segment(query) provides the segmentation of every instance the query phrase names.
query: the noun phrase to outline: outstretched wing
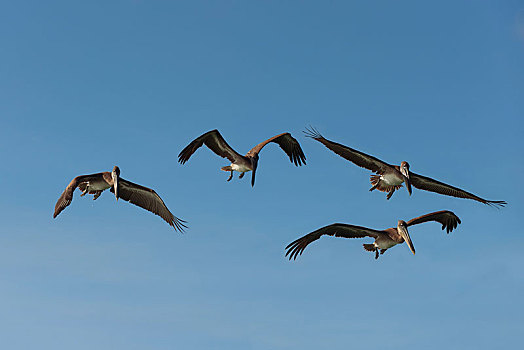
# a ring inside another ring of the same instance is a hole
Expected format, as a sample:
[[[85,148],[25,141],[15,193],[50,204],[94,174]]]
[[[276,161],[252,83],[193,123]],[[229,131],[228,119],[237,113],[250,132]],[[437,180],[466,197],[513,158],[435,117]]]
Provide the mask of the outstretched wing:
[[[182,164],[188,161],[192,154],[199,148],[204,144],[216,154],[224,158],[229,159],[232,163],[243,157],[230,147],[219,132],[219,131],[215,129],[204,134],[200,136],[194,140],[179,153],[178,157],[178,161]]]
[[[377,173],[381,173],[387,168],[392,166],[375,157],[371,156],[359,151],[332,141],[325,139],[318,131],[313,128],[306,128],[305,135],[318,141],[326,147],[347,160],[350,161],[359,166],[370,170]]]
[[[118,184],[118,197],[147,210],[159,216],[163,219],[176,230],[182,233],[187,226],[185,225],[186,221],[179,219],[171,213],[161,198],[154,190],[134,183],[119,177]],[[110,191],[114,193],[114,188],[111,186]]]
[[[84,175],[78,176],[73,179],[66,188],[59,198],[55,206],[55,210],[53,216],[55,218],[72,202],[74,190],[81,184],[89,181],[93,181],[100,180],[104,173],[96,173],[98,174]]]
[[[285,256],[289,256],[289,260],[294,259],[299,255],[301,255],[305,248],[311,243],[319,239],[323,235],[327,235],[336,237],[351,238],[357,238],[370,237],[377,238],[382,231],[375,230],[363,227],[346,224],[336,223],[321,228],[302,237],[291,243],[286,247],[287,251]]]
[[[407,226],[415,225],[418,224],[430,221],[434,221],[438,222],[442,224],[442,230],[446,229],[448,234],[454,230],[461,222],[460,218],[452,212],[447,210],[442,210],[444,211],[440,211],[427,214],[414,218],[407,222]]]
[[[484,199],[477,196],[461,189],[441,182],[428,177],[416,174],[410,171],[410,181],[413,186],[419,189],[434,192],[445,195],[452,196],[460,198],[472,199],[488,205],[498,207],[496,206],[504,207],[507,203],[504,201],[493,201]]]
[[[302,163],[306,164],[306,158],[301,148],[299,143],[296,139],[292,137],[290,133],[282,133],[271,138],[257,145],[250,150],[246,155],[253,157],[260,152],[265,145],[271,142],[277,143],[280,147],[288,156],[291,162],[298,166],[302,165]]]

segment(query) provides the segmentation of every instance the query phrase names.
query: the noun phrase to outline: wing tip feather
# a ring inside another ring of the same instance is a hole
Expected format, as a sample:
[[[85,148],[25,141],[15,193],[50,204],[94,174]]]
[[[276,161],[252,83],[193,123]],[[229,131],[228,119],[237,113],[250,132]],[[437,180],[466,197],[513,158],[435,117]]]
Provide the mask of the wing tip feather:
[[[171,222],[168,222],[170,226],[172,226],[175,230],[182,234],[184,234],[186,229],[188,229],[188,226],[185,224],[188,222],[177,217],[173,216],[173,218]]]
[[[315,139],[322,139],[323,137],[318,130],[313,127],[314,126],[309,125],[308,128],[307,126],[303,132],[307,138],[308,137]]]
[[[483,203],[485,204],[495,208],[500,209],[506,206],[507,204],[507,202],[502,200],[498,201],[495,201],[487,200]]]

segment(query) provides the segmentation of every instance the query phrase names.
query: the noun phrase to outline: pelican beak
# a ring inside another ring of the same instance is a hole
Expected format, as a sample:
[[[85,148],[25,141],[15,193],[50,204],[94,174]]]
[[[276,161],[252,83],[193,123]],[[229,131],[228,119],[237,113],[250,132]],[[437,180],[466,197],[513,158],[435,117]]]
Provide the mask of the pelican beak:
[[[408,232],[407,227],[398,225],[398,230],[400,234],[407,244],[412,253],[415,255],[415,249],[412,242]]]
[[[114,184],[113,186],[114,188],[114,192],[117,202],[119,198],[118,195],[118,176],[117,174],[113,172],[112,175],[113,180]]]
[[[409,195],[413,194],[412,193],[411,183],[409,177],[409,173],[408,176],[404,178],[404,182],[408,191]]]
[[[406,168],[401,166],[400,171],[404,177],[404,182],[408,191],[409,195],[413,194],[412,193],[411,182],[410,183],[409,170]]]
[[[252,176],[251,183],[252,187],[254,186],[255,182],[255,176],[258,163],[258,159],[252,158],[251,161],[253,170],[252,171]]]

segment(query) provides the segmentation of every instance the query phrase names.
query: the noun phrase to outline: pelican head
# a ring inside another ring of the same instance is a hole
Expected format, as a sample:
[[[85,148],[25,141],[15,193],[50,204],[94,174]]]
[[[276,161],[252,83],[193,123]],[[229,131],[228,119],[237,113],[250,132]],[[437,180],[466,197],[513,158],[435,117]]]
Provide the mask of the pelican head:
[[[111,174],[112,175],[114,191],[115,196],[117,201],[118,201],[118,181],[120,174],[120,170],[118,166],[114,166],[114,167]]]
[[[409,173],[409,169],[410,167],[408,162],[404,161],[402,161],[400,167],[400,171],[401,173],[404,177],[404,182],[406,185],[406,189],[407,189],[409,194],[411,195],[412,192],[410,178]]]
[[[411,240],[407,227],[407,223],[403,220],[399,220],[397,228],[398,232],[407,244],[409,248],[415,256],[415,249]]]

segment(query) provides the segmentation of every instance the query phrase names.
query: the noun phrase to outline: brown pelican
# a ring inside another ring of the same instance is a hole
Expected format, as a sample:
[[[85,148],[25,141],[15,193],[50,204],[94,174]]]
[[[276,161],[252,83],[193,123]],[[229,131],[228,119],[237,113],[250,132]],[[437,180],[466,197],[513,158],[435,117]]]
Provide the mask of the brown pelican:
[[[184,220],[179,219],[172,214],[158,194],[153,190],[126,180],[120,177],[120,170],[118,166],[114,166],[112,172],[105,172],[87,175],[83,175],[75,177],[66,188],[56,203],[53,218],[55,218],[72,202],[74,189],[79,188],[83,192],[81,196],[88,194],[94,194],[94,201],[101,195],[104,190],[108,189],[115,194],[116,200],[120,198],[145,209],[159,216],[163,219],[176,230],[183,232],[186,227]]]
[[[398,244],[406,242],[412,253],[415,254],[415,250],[408,232],[407,227],[429,221],[435,221],[442,224],[442,230],[446,229],[447,233],[451,232],[461,221],[453,212],[445,210],[424,215],[413,219],[407,222],[399,220],[396,228],[390,228],[383,230],[376,230],[368,228],[346,224],[337,223],[323,227],[300,238],[289,244],[286,248],[287,249],[286,256],[289,256],[289,260],[294,259],[303,252],[307,245],[318,239],[323,235],[348,238],[357,238],[370,237],[375,238],[374,244],[363,244],[365,251],[375,252],[375,259],[378,259],[380,249],[380,254],[384,254],[386,250]]]
[[[298,166],[302,165],[302,163],[306,164],[305,160],[306,158],[297,140],[288,133],[279,134],[260,143],[254,147],[244,156],[241,155],[231,148],[220,134],[218,130],[215,129],[200,136],[193,141],[181,151],[178,157],[181,164],[187,162],[193,153],[204,144],[216,154],[231,161],[231,165],[222,167],[221,170],[231,172],[227,182],[232,179],[234,171],[240,172],[239,178],[243,177],[245,172],[252,171],[251,183],[254,187],[255,175],[259,158],[259,153],[265,145],[271,142],[277,143],[280,147],[289,157],[291,162]]]
[[[491,206],[499,206],[504,207],[507,203],[504,201],[492,201],[481,198],[473,194],[458,188],[424,176],[411,172],[408,162],[402,161],[400,166],[388,164],[374,157],[354,149],[326,139],[315,129],[312,128],[305,131],[306,136],[313,138],[335,153],[359,166],[371,170],[377,174],[369,176],[372,186],[369,191],[376,189],[383,192],[388,192],[387,199],[389,200],[395,191],[400,188],[405,184],[408,192],[411,196],[411,185],[416,188],[445,195],[475,200]]]

